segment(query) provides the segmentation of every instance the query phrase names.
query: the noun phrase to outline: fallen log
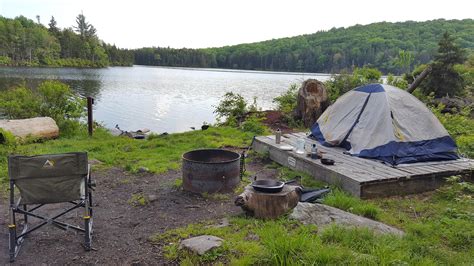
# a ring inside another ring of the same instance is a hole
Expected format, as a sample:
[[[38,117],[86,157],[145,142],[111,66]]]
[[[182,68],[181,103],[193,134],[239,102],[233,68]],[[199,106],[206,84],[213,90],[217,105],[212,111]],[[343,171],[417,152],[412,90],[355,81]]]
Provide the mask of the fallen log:
[[[298,204],[300,197],[300,193],[297,186],[285,185],[281,191],[277,193],[266,193],[255,191],[252,186],[247,186],[242,194],[239,195],[235,200],[235,205],[239,206],[249,215],[263,219],[273,219],[277,218],[291,210]]]
[[[48,117],[39,117],[35,118],[26,119],[10,120],[0,120],[0,128],[6,131],[10,132],[15,136],[19,138],[24,138],[29,137],[45,139],[57,138],[59,135],[59,129],[56,123],[52,118]]]
[[[431,65],[428,65],[415,79],[412,84],[408,87],[407,92],[412,93],[421,83],[432,70],[432,69]]]

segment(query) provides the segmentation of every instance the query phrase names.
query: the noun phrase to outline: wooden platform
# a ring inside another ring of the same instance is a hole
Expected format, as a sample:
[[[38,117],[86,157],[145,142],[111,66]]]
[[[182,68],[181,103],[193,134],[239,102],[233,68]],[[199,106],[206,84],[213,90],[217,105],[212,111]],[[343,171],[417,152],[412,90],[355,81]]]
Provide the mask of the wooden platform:
[[[319,180],[336,185],[355,196],[363,198],[369,198],[418,193],[436,189],[445,182],[444,177],[455,175],[467,175],[472,180],[474,173],[474,160],[466,159],[408,164],[393,167],[378,161],[356,157],[344,154],[345,149],[336,147],[332,148],[325,147],[313,140],[306,137],[304,133],[283,134],[281,144],[275,144],[275,136],[257,136],[253,145],[254,150],[261,153],[268,152],[271,159],[280,164],[310,174]],[[282,145],[296,146],[296,140],[301,137],[305,138],[307,153],[315,142],[319,151],[323,152],[323,157],[335,160],[335,165],[324,165],[318,160],[311,159],[304,154],[298,154],[293,151],[285,151],[279,148]]]

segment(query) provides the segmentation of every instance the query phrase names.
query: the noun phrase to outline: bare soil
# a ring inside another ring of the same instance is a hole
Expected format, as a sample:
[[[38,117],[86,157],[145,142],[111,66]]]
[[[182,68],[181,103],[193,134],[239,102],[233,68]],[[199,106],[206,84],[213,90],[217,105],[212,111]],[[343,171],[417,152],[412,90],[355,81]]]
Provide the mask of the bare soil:
[[[180,227],[193,223],[211,220],[218,224],[223,217],[242,214],[241,209],[235,206],[233,202],[236,195],[230,194],[227,200],[215,200],[211,198],[189,193],[173,186],[176,180],[181,178],[181,171],[171,171],[165,174],[157,175],[146,173],[135,175],[130,174],[119,168],[114,168],[94,173],[97,186],[93,196],[94,203],[93,246],[95,250],[88,252],[84,251],[82,244],[84,239],[83,234],[77,233],[71,230],[66,232],[50,225],[44,227],[34,232],[26,239],[14,264],[23,265],[36,265],[40,264],[53,265],[78,264],[118,264],[122,265],[133,264],[169,264],[163,256],[162,245],[154,245],[148,240],[151,235],[164,232],[169,229]],[[8,232],[7,228],[8,214],[8,204],[5,198],[0,206],[0,265],[8,264]],[[258,173],[259,178],[275,178],[276,170],[265,168],[261,162],[255,161],[247,164],[247,170],[254,173]],[[78,210],[65,217],[63,221],[75,224],[81,224],[82,210]],[[145,195],[150,201],[143,206],[133,206],[130,201],[134,194]],[[49,216],[58,211],[48,207],[43,213]],[[31,223],[39,220],[30,218]],[[61,205],[56,207],[65,207]]]

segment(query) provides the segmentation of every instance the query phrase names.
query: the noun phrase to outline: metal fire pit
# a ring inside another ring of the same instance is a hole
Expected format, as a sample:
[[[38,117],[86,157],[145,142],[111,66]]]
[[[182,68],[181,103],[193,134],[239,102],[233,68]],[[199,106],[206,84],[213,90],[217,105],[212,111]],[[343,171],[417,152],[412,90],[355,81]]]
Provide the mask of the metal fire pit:
[[[230,192],[237,186],[240,181],[240,154],[231,151],[219,149],[201,149],[187,152],[182,155],[183,163],[182,162],[183,185],[184,190],[199,193],[208,192],[206,193],[225,192]]]

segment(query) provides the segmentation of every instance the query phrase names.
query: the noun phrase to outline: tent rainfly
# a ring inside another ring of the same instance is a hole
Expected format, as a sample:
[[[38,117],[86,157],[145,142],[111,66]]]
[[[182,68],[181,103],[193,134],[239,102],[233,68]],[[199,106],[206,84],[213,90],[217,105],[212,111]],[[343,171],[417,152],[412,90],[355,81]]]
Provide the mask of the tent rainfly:
[[[380,160],[392,165],[428,161],[450,160],[458,159],[456,144],[439,121],[424,104],[408,92],[389,85],[377,84],[370,84],[353,89],[342,96],[324,112],[311,129],[311,136],[326,146],[339,146],[347,149],[349,154],[360,157]]]

